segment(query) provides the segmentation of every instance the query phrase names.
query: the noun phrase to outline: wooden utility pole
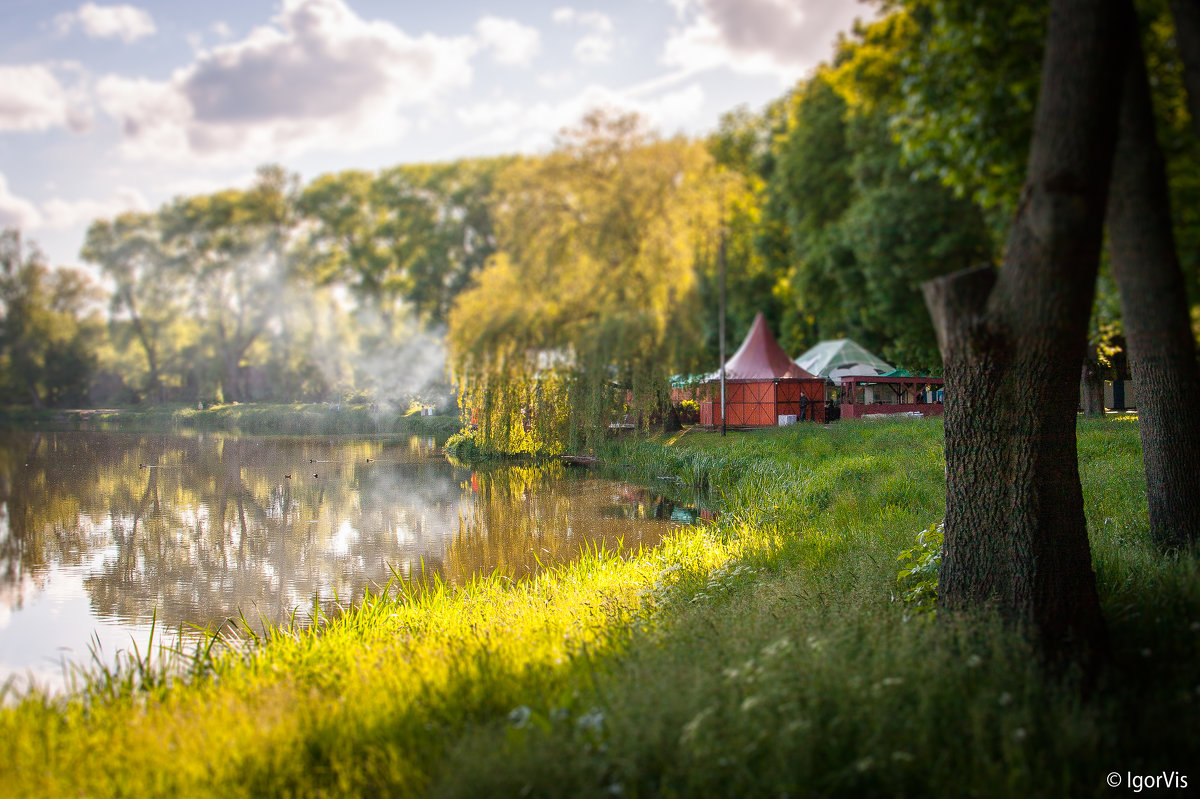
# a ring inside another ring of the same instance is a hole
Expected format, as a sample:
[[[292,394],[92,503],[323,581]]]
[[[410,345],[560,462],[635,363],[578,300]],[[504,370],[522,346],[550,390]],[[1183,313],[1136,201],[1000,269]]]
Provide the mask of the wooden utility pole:
[[[725,370],[726,354],[726,234],[723,222],[720,233],[718,258],[719,266],[719,327],[720,369],[720,399],[721,435],[726,436],[726,374]]]

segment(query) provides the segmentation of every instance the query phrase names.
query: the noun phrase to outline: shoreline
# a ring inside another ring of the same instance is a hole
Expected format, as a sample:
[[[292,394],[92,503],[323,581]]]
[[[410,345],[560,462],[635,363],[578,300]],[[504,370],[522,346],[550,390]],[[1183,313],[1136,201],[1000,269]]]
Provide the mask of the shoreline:
[[[332,410],[326,403],[236,403],[199,409],[179,405],[138,408],[106,409],[37,410],[25,408],[0,410],[0,431],[64,432],[86,430],[118,432],[169,432],[184,430],[210,432],[223,431],[251,434],[322,435],[335,434],[387,434],[429,436],[443,441],[461,429],[461,422],[456,414],[425,416],[419,414],[382,411],[365,404],[347,405]]]

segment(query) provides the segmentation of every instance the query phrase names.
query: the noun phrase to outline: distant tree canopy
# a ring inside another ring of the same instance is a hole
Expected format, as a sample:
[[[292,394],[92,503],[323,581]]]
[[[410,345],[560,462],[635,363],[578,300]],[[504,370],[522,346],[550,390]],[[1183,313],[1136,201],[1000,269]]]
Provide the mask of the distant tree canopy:
[[[80,310],[91,332],[81,340],[85,390],[43,384],[38,402],[57,402],[67,395],[111,402],[367,397],[402,400],[429,378],[445,378],[443,345],[466,404],[477,411],[488,386],[550,385],[533,355],[582,381],[545,440],[574,441],[619,417],[658,418],[669,374],[712,371],[719,355],[717,243],[725,239],[728,290],[726,348],[735,348],[760,310],[793,355],[826,338],[849,336],[901,367],[939,372],[942,364],[918,288],[922,281],[978,263],[997,263],[1020,189],[1047,14],[1017,0],[885,0],[881,17],[838,40],[829,60],[761,111],[735,108],[703,139],[660,138],[633,117],[597,112],[565,132],[551,152],[327,174],[302,185],[278,166],[264,167],[250,188],[175,199],[153,212],[95,221],[81,253],[111,288],[107,326]],[[1200,302],[1200,172],[1172,23],[1163,0],[1140,5],[1160,137],[1167,160],[1176,235],[1191,303]],[[1099,362],[1121,342],[1121,311],[1104,263],[1091,334]],[[508,408],[510,430],[529,428],[532,403],[515,395],[489,408]],[[23,385],[26,356],[18,354],[5,385]],[[29,391],[10,389],[7,402],[33,402]]]
[[[4,231],[0,236],[0,401],[7,404],[58,405],[80,405],[86,402],[88,381],[96,360],[93,339],[99,324],[94,305],[101,295],[85,273],[75,270],[52,270],[47,266],[41,253],[35,249],[23,250],[20,235],[15,231]]]
[[[889,360],[912,368],[939,371],[940,360],[932,327],[920,299],[919,286],[923,280],[993,258],[993,243],[978,208],[932,179],[915,176],[904,162],[887,124],[899,105],[900,58],[916,30],[908,15],[899,13],[857,31],[854,39],[841,41],[831,65],[819,68],[788,100],[787,128],[776,137],[774,170],[768,181],[764,249],[781,261],[776,268],[787,273],[797,321],[782,334],[790,350],[822,338],[852,337]],[[785,230],[788,238],[771,241],[769,237]]]
[[[353,396],[406,402],[428,384],[444,382],[443,347],[436,334],[456,296],[468,286],[494,248],[491,199],[494,177],[511,158],[396,167],[376,174],[356,171],[320,176],[305,187],[279,166],[263,166],[251,188],[175,199],[156,211],[96,221],[89,229],[81,255],[111,281],[110,319],[92,389],[121,401],[198,401],[329,399]]]

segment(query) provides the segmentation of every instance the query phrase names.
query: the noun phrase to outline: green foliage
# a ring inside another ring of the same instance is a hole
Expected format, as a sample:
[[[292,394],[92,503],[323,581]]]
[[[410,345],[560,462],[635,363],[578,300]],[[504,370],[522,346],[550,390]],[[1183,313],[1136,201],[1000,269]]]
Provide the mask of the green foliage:
[[[455,296],[466,288],[494,250],[492,191],[497,174],[514,159],[496,158],[398,166],[373,174],[355,170],[321,176],[304,188],[296,203],[301,217],[317,224],[309,229],[304,247],[298,255],[298,270],[320,285],[339,283],[349,286],[360,302],[388,314],[398,299],[408,304],[424,322],[435,324],[444,322]]]
[[[770,112],[753,114],[743,107],[722,116],[718,129],[707,139],[707,147],[716,164],[724,173],[721,188],[722,217],[719,221],[725,241],[726,283],[726,354],[735,351],[759,312],[763,313],[773,330],[782,330],[791,305],[785,292],[780,291],[784,272],[774,266],[757,245],[766,223],[762,208],[766,185],[761,176],[775,160],[771,149]],[[701,315],[700,328],[704,351],[688,367],[707,374],[719,361],[719,253],[710,238],[701,242],[696,254],[697,297]]]
[[[785,261],[798,318],[783,336],[795,350],[824,338],[851,337],[901,366],[937,372],[941,360],[919,288],[922,281],[992,259],[991,238],[979,210],[932,179],[917,177],[901,164],[901,153],[888,127],[900,100],[898,85],[902,59],[915,28],[904,14],[896,14],[856,31],[855,38],[842,41],[832,66],[826,66],[793,93],[789,127],[776,138],[776,167],[768,184],[760,249],[769,259]],[[791,231],[786,243],[775,231]]]
[[[668,376],[686,365],[696,337],[695,275],[698,250],[714,251],[721,186],[733,180],[715,168],[706,149],[683,139],[663,140],[645,130],[637,116],[611,116],[598,111],[561,136],[557,149],[544,157],[518,160],[497,179],[497,251],[472,288],[460,295],[448,322],[451,359],[464,413],[475,418],[484,447],[499,453],[558,451],[593,446],[607,434],[610,424],[638,418],[643,424],[668,406]]]
[[[1009,1],[1003,2],[904,0],[896,3],[916,22],[917,33],[903,54],[901,92],[904,100],[893,120],[907,163],[924,178],[939,181],[963,195],[971,196],[989,212],[994,228],[1002,234],[1015,210],[1023,179],[1037,94],[1048,5]]]
[[[782,146],[778,170],[783,182],[781,188],[790,199],[788,218],[798,253],[805,254],[807,237],[817,234],[840,217],[851,200],[854,183],[851,168],[852,153],[847,138],[848,104],[820,72],[795,96],[794,121]]]
[[[103,331],[91,308],[100,294],[86,274],[78,270],[50,270],[37,248],[23,252],[20,234],[15,230],[5,230],[0,235],[0,403],[61,406],[81,405],[87,402],[89,381],[97,365],[95,350]]]
[[[897,559],[901,566],[896,577],[898,585],[903,592],[900,598],[916,613],[933,613],[936,606],[938,578],[944,540],[943,523],[936,523],[917,534],[915,546],[901,552]]]
[[[96,221],[89,230],[82,257],[99,266],[114,285],[110,322],[112,346],[100,352],[111,394],[120,396],[126,384],[137,398],[153,402],[341,399],[359,394],[404,405],[425,387],[444,379],[442,342],[425,327],[441,323],[454,296],[466,286],[494,248],[489,198],[494,175],[506,158],[399,167],[376,174],[353,172],[319,177],[301,191],[294,178],[278,167],[263,167],[251,188],[176,199],[154,212]]]
[[[1016,208],[1023,181],[1040,75],[1049,5],[1010,0],[889,0],[886,6],[894,16],[912,20],[915,32],[907,41],[898,65],[900,101],[889,120],[900,144],[905,166],[917,175],[950,187],[958,197],[970,197],[984,210],[996,240],[1003,240]],[[1137,3],[1161,142],[1167,157],[1176,237],[1193,301],[1200,286],[1196,280],[1200,250],[1200,226],[1195,212],[1200,189],[1200,143],[1191,130],[1172,20],[1166,0],[1148,0]]]

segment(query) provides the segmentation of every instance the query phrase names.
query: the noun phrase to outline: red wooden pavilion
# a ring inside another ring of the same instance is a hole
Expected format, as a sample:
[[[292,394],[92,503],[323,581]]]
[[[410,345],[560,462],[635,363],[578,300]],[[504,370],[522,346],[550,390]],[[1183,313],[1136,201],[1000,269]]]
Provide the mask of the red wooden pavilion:
[[[795,416],[799,420],[825,421],[825,380],[813,375],[794,363],[776,341],[760,311],[740,348],[725,364],[726,380],[725,420],[727,425],[743,427],[777,426],[780,416]],[[706,425],[721,424],[720,405],[720,371],[709,376],[702,389],[707,396],[700,404],[700,423]]]

